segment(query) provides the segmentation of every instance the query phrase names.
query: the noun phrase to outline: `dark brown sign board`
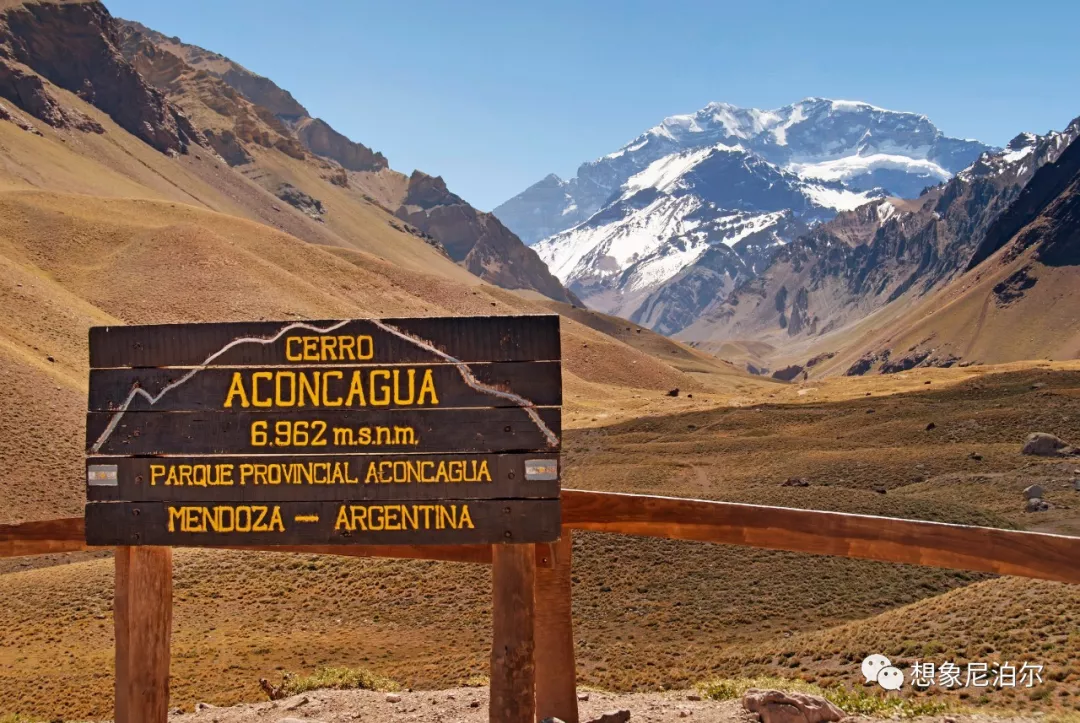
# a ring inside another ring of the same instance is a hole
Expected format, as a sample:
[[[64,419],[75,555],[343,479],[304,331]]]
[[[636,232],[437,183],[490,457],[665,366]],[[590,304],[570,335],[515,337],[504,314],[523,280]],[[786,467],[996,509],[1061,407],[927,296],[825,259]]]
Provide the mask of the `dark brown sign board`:
[[[90,386],[87,421],[87,542],[94,545],[459,544],[550,542],[558,538],[561,419],[561,370],[558,315],[229,323],[99,327],[90,330]]]

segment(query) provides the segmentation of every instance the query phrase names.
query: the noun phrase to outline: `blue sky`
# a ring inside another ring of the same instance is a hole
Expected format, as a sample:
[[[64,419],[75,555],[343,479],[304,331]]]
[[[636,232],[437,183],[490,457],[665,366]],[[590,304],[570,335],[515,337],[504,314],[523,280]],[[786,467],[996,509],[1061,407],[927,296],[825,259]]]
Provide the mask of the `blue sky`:
[[[766,109],[812,96],[866,101],[883,107],[924,113],[947,134],[1002,145],[1019,132],[1058,129],[1080,113],[1080,66],[1074,58],[1080,3],[1035,1],[833,2],[827,0],[638,2],[486,0],[387,2],[336,0],[186,0],[182,3],[104,0],[112,13],[228,56],[286,88],[311,111],[350,137],[386,154],[393,168],[409,173],[415,168],[445,177],[451,189],[486,211],[553,171],[568,179],[580,162],[608,153],[668,115],[693,111],[713,100]]]

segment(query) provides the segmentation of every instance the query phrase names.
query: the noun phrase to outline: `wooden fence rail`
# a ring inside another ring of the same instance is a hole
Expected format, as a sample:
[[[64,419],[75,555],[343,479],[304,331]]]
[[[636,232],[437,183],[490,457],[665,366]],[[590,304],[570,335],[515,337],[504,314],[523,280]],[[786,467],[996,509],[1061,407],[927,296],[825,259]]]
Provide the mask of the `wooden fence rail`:
[[[593,531],[708,542],[1012,575],[1080,584],[1080,538],[1048,534],[843,513],[655,496],[573,490],[562,490],[563,527]],[[0,558],[87,550],[82,517],[72,517],[0,526]],[[391,545],[387,546],[291,546],[239,547],[233,549],[485,563],[491,563],[490,545]],[[551,567],[549,545],[540,545],[536,560],[541,567]]]
[[[375,556],[493,564],[495,577],[508,583],[495,586],[491,720],[520,721],[557,717],[569,723],[578,723],[571,607],[571,534],[573,529],[727,544],[1012,575],[1080,584],[1080,538],[1047,534],[841,513],[656,496],[565,490],[561,491],[563,532],[559,543],[535,545],[535,554],[528,555],[527,546],[482,545],[298,546],[237,547],[233,549],[355,556]],[[116,629],[116,723],[157,723],[165,720],[168,698],[168,654],[171,616],[171,551],[167,548],[117,548],[114,617]],[[83,517],[0,525],[0,558],[100,549],[85,545]],[[521,686],[514,676],[525,671],[532,680],[529,657],[535,661],[535,706],[506,693]],[[531,601],[520,593],[532,587]]]

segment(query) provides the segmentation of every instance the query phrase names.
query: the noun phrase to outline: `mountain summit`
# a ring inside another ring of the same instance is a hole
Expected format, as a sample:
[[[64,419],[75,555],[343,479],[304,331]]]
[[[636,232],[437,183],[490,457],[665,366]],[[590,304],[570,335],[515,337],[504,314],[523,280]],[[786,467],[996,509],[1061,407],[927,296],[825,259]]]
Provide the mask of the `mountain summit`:
[[[880,197],[916,197],[922,189],[946,181],[991,148],[976,141],[948,138],[923,115],[887,110],[862,102],[810,98],[771,111],[712,102],[694,114],[670,116],[615,152],[580,166],[575,178],[565,181],[552,174],[495,209],[494,214],[537,251],[560,280],[591,306],[670,333],[691,322],[703,304],[756,274],[774,247],[792,240],[810,227]],[[689,274],[703,277],[690,298],[663,298],[656,295],[670,279]]]
[[[622,183],[657,159],[672,153],[715,144],[740,145],[771,163],[809,178],[844,181],[855,191],[880,187],[892,196],[915,197],[923,187],[945,181],[990,148],[977,141],[948,138],[923,115],[884,109],[862,102],[809,98],[774,110],[744,108],[721,102],[710,103],[696,113],[670,116],[611,154],[579,166],[576,177],[566,182],[553,173],[497,207],[493,212],[529,245],[590,218]]]

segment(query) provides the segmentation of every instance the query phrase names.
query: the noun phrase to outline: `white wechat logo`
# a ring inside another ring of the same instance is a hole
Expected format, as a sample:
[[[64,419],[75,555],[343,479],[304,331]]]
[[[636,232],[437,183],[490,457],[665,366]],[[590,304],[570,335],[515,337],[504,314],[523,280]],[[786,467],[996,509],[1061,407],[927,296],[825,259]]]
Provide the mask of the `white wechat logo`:
[[[881,669],[892,665],[890,660],[884,656],[879,654],[873,654],[868,656],[862,661],[861,670],[865,678],[865,682],[875,682]]]
[[[899,669],[892,666],[888,666],[879,671],[877,681],[881,687],[887,690],[898,691],[902,688],[904,681],[904,673]]]
[[[867,683],[876,681],[883,689],[897,691],[901,689],[904,681],[904,675],[902,671],[894,666],[888,658],[879,654],[868,655],[861,663],[861,670]]]

